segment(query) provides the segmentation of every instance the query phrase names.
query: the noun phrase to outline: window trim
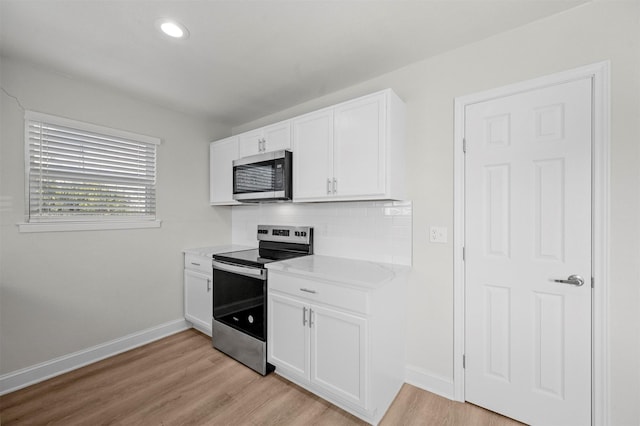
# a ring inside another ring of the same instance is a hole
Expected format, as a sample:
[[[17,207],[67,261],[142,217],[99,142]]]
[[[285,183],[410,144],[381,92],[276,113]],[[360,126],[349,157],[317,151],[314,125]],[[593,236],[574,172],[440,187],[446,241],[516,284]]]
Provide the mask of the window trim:
[[[56,219],[49,221],[38,218],[31,219],[29,210],[30,190],[29,186],[30,170],[29,136],[29,122],[34,121],[41,121],[61,126],[65,126],[85,131],[121,138],[129,139],[148,144],[158,145],[162,144],[160,138],[135,133],[79,121],[48,114],[26,110],[24,116],[24,141],[25,181],[24,190],[25,194],[24,205],[24,213],[25,221],[17,224],[20,232],[47,232],[93,230],[154,228],[160,227],[162,221],[157,218],[139,218],[134,216],[112,217],[105,220],[101,217],[92,218],[82,217],[68,217]]]
[[[74,222],[70,221],[54,222],[48,222],[18,223],[17,225],[20,233],[50,232],[71,231],[109,230],[131,229],[157,228],[161,227],[161,220],[154,220],[124,221],[100,222],[95,221],[89,222]]]

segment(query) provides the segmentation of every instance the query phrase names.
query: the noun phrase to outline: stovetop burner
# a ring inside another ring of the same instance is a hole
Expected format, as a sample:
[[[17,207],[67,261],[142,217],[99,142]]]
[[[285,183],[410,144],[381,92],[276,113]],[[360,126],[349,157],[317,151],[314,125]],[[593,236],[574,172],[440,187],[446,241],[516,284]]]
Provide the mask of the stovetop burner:
[[[259,248],[245,250],[214,254],[213,258],[218,261],[248,266],[261,267],[268,263],[285,260],[307,255],[313,254],[313,227],[276,226],[262,225],[258,225],[258,230],[257,235],[259,242]]]

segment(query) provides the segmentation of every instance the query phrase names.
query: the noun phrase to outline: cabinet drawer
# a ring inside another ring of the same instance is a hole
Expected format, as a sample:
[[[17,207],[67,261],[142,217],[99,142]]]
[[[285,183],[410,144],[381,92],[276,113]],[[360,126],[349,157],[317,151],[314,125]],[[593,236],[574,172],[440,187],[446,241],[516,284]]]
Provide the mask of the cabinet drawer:
[[[276,290],[299,298],[303,298],[311,302],[321,303],[360,313],[369,314],[369,294],[368,292],[319,280],[308,279],[297,276],[282,274],[275,271],[269,271],[268,282],[268,288],[271,290]]]
[[[212,259],[208,257],[195,255],[189,253],[185,253],[184,257],[185,269],[201,272],[208,275],[212,275]]]

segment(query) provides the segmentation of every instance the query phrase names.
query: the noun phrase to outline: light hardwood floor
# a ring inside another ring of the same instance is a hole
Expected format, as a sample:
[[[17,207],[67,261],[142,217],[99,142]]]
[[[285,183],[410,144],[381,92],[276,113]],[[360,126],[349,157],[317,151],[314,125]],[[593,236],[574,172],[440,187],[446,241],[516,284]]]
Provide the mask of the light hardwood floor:
[[[211,347],[210,338],[194,330],[188,330],[172,336],[29,387],[0,397],[0,424],[5,425],[104,425],[108,424],[127,425],[362,425],[366,423],[274,374],[263,377]],[[385,425],[471,425],[512,426],[520,423],[470,404],[454,402],[405,384],[381,423]]]

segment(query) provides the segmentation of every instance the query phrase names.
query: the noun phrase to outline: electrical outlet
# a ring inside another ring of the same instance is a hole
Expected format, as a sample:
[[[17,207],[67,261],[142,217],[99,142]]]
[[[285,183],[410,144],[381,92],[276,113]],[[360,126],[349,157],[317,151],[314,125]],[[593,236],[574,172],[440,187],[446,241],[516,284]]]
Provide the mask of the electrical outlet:
[[[448,240],[447,235],[447,228],[445,227],[440,227],[432,226],[430,229],[429,236],[430,242],[435,243],[447,243]]]

